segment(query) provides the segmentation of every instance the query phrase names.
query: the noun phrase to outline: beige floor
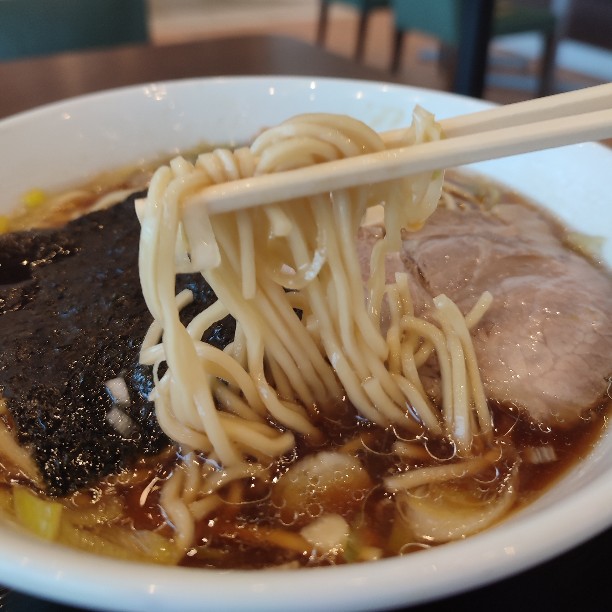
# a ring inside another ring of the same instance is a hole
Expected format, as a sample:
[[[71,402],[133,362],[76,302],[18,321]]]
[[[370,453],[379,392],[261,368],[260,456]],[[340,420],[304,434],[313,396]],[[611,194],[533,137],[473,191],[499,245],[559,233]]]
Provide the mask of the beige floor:
[[[177,41],[254,33],[267,33],[290,36],[311,42],[315,41],[319,1],[315,0],[150,0],[152,36],[156,44],[169,44]],[[404,83],[443,90],[446,82],[432,58],[436,50],[436,40],[414,33],[407,39],[399,77]],[[486,90],[485,98],[504,103],[532,97],[535,86],[536,63],[522,59],[517,65],[490,70],[493,85]],[[390,61],[392,24],[389,11],[380,10],[372,15],[366,46],[365,63],[386,72]],[[332,52],[351,57],[354,49],[357,20],[356,13],[350,7],[337,4],[332,6],[326,46]],[[558,82],[570,83],[569,88],[586,86],[600,81],[580,74],[558,71]],[[519,83],[519,88],[500,86],[499,76],[512,78]],[[493,51],[497,57],[504,55]]]

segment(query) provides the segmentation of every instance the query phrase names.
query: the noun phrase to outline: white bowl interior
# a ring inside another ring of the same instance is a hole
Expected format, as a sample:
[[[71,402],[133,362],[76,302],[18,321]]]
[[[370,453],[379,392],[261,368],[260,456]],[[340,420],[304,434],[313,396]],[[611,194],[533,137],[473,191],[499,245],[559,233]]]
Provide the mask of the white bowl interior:
[[[282,610],[289,605],[296,610],[362,610],[423,601],[473,587],[508,575],[542,561],[574,545],[612,524],[608,509],[612,506],[612,437],[608,431],[592,454],[531,506],[492,530],[471,538],[411,556],[369,564],[291,572],[218,572],[156,567],[122,563],[53,546],[1,524],[0,577],[11,587],[65,602],[120,610],[197,610],[205,600],[211,609]],[[0,121],[0,154],[5,161],[0,167],[0,215],[14,206],[23,192],[35,187],[54,189],[79,184],[97,173],[192,148],[204,142],[228,144],[243,143],[260,129],[302,112],[332,112],[350,114],[381,130],[408,125],[414,104],[420,104],[441,118],[483,109],[486,103],[443,93],[387,84],[327,79],[256,77],[180,81],[129,88],[77,98]],[[612,160],[612,152],[598,145],[586,144],[473,165],[474,169],[512,187],[545,206],[578,231],[612,238],[612,213],[607,172]],[[612,265],[612,240],[605,241],[603,260]]]

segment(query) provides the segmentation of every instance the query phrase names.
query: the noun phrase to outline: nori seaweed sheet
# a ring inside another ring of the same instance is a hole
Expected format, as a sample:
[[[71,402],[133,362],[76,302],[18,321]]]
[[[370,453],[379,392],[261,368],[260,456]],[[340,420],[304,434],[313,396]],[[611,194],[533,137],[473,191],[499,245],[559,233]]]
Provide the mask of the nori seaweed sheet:
[[[84,216],[59,229],[9,233],[0,236],[0,391],[16,424],[20,441],[32,449],[50,495],[62,496],[96,483],[101,478],[129,466],[139,457],[158,453],[170,443],[157,425],[153,404],[146,399],[152,387],[151,369],[137,363],[140,344],[151,322],[141,291],[138,273],[139,226],[132,197],[114,207]],[[115,377],[123,377],[128,385],[131,404],[121,408],[133,421],[128,435],[119,433],[105,418],[115,404],[104,383]],[[188,286],[195,293],[195,301],[180,314],[187,320],[217,298],[200,275],[182,275],[177,278],[177,291]],[[206,332],[205,340],[222,348],[233,338],[234,322],[227,318]]]

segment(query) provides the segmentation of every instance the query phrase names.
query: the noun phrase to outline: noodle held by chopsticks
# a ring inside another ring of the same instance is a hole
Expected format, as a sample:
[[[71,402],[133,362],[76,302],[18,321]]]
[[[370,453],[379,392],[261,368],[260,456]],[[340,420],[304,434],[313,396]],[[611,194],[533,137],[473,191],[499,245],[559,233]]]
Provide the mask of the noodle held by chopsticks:
[[[210,185],[265,173],[272,173],[384,149],[385,145],[377,133],[353,118],[333,115],[303,115],[263,132],[250,147],[202,154],[193,165],[180,157],[155,173],[144,205],[140,206],[141,223],[140,270],[143,292],[161,338],[160,344],[143,346],[142,358],[158,367],[165,361],[168,369],[157,380],[152,396],[162,429],[185,450],[203,453],[202,481],[196,494],[180,471],[168,481],[162,501],[179,524],[188,525],[189,507],[215,488],[206,484],[216,477],[210,465],[243,474],[260,473],[267,462],[292,450],[299,435],[314,446],[322,442],[316,416],[330,414],[345,396],[363,418],[384,427],[391,424],[407,431],[452,438],[462,453],[469,456],[474,436],[491,432],[490,416],[482,403],[482,386],[477,376],[466,324],[455,321],[456,311],[440,296],[440,324],[415,319],[405,277],[388,286],[385,277],[385,256],[400,248],[402,228],[419,229],[439,202],[444,173],[435,172],[366,187],[350,188],[293,201],[212,216],[184,205],[190,195]],[[173,289],[177,271],[200,271],[222,303],[197,316],[208,324],[228,312],[237,320],[237,334],[225,354],[199,340],[205,325],[182,325]],[[372,250],[369,281],[365,289],[357,251],[357,235],[368,208],[382,204],[384,234]],[[425,393],[418,374],[418,352],[435,350],[441,368],[443,403],[441,412]],[[430,114],[417,108],[412,127],[405,132],[405,145],[440,138],[440,130]],[[392,332],[383,331],[382,313],[385,296],[395,296],[392,312]],[[257,435],[258,444],[249,442],[248,430]]]

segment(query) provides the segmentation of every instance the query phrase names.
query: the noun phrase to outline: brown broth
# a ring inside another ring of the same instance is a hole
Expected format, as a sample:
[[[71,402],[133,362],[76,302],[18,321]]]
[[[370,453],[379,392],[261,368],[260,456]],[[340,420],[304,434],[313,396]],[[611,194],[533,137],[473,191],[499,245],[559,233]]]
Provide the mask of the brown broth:
[[[198,524],[196,542],[179,564],[190,567],[203,567],[255,569],[286,564],[309,567],[348,562],[346,558],[334,558],[314,553],[310,548],[294,549],[278,544],[276,536],[297,536],[303,523],[287,525],[272,502],[268,489],[260,487],[252,496],[252,500],[236,504],[228,501],[218,510]],[[359,549],[365,546],[380,548],[384,557],[394,556],[397,552],[391,546],[390,539],[393,528],[394,512],[393,495],[385,492],[381,484],[384,475],[406,468],[407,463],[391,453],[390,447],[396,436],[392,430],[365,424],[354,414],[347,414],[343,423],[334,422],[327,430],[327,446],[339,449],[353,440],[361,440],[354,451],[368,471],[374,485],[360,503],[344,514],[352,529],[352,545]],[[591,451],[600,436],[612,403],[608,402],[591,412],[578,426],[568,430],[547,431],[516,416],[510,408],[491,405],[498,435],[502,436],[509,430],[516,454],[524,458],[526,449],[546,445],[554,449],[557,458],[555,462],[534,464],[524,460],[521,465],[517,499],[513,511],[525,506],[537,498]],[[148,478],[133,486],[117,485],[108,487],[101,495],[116,495],[123,499],[126,508],[122,523],[128,523],[136,529],[156,529],[169,536],[171,532],[159,507],[159,488],[170,467],[166,462],[151,470]],[[283,468],[316,450],[301,444],[293,458]],[[440,454],[446,450],[443,442],[432,442],[429,448]],[[493,482],[482,496],[492,495],[499,483]],[[411,466],[435,465],[433,461],[410,462]],[[147,494],[143,494],[153,479],[159,479]],[[231,494],[227,486],[220,494],[228,499]],[[348,549],[349,563],[354,552]],[[326,428],[322,421],[318,427]]]
[[[403,433],[365,423],[350,406],[343,406],[333,419],[320,417],[318,424],[326,439],[324,447],[354,454],[361,461],[374,486],[341,512],[351,527],[348,547],[343,555],[332,557],[314,552],[298,534],[305,521],[298,520],[290,525],[274,502],[274,484],[265,485],[252,481],[229,485],[219,492],[226,501],[219,509],[196,525],[196,542],[179,563],[184,566],[253,569],[274,566],[318,566],[362,560],[359,551],[369,548],[380,549],[383,558],[398,554],[397,545],[392,542],[396,514],[393,494],[385,491],[381,483],[385,476],[405,469],[437,464],[435,460],[426,458],[408,462],[392,453],[391,446]],[[602,405],[589,411],[579,425],[569,430],[546,430],[527,420],[510,407],[491,404],[497,439],[502,439],[510,450],[504,461],[522,458],[518,483],[518,496],[511,511],[516,511],[533,501],[589,453],[601,435],[612,407],[612,402],[606,400]],[[159,505],[160,488],[172,469],[176,454],[171,450],[162,457],[145,461],[129,471],[106,480],[93,491],[77,494],[62,502],[66,507],[86,509],[112,498],[120,500],[124,511],[111,522],[127,529],[156,531],[169,539],[173,533]],[[462,189],[469,190],[480,206],[488,207],[501,199],[525,204],[524,199],[497,186],[475,182],[453,173],[452,178]],[[322,448],[310,448],[301,440],[292,456],[275,469],[279,478],[294,463]],[[535,464],[524,460],[531,447],[552,447],[556,461]],[[425,444],[434,455],[441,456],[452,454],[452,449],[443,441],[430,441]],[[482,484],[483,499],[495,493],[500,481]],[[6,494],[14,480],[0,477],[0,491]],[[336,505],[319,509],[313,502],[312,513],[337,511]],[[481,474],[481,480],[485,482],[490,474]],[[406,550],[411,549],[411,542],[406,542]],[[424,543],[416,542],[415,551]],[[458,490],[467,485],[457,484]],[[565,231],[559,226],[560,236]]]

